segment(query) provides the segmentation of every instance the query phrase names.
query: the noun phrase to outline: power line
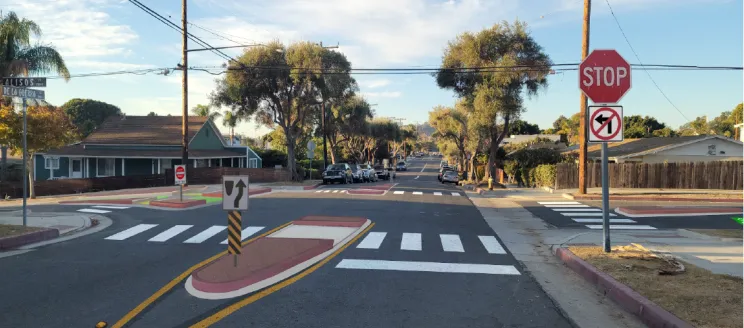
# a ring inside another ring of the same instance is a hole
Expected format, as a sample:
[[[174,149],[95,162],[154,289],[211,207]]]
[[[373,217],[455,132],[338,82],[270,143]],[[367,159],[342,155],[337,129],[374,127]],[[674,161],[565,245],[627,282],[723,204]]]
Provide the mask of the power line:
[[[241,37],[222,32],[217,31],[195,24],[196,23],[187,22],[187,24],[207,32],[215,36],[224,40],[238,44],[238,45],[242,45],[244,43],[240,42],[239,42],[227,37],[226,35],[236,38],[242,39],[250,42],[254,42],[253,41],[246,38]]]
[[[641,59],[631,44],[628,38],[618,20],[611,5],[608,0],[605,0],[606,4],[607,4],[611,14],[623,37],[639,63],[642,63]],[[690,120],[671,100],[663,91],[648,71],[644,67],[644,70],[648,76],[651,81],[655,86],[661,94],[669,103],[672,107],[676,110],[689,122]]]

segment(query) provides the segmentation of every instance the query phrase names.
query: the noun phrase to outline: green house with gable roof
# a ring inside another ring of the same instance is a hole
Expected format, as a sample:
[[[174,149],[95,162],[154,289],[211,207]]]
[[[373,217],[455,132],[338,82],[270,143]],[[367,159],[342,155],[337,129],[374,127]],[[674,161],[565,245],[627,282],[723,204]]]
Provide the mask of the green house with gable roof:
[[[58,179],[162,174],[173,166],[182,164],[182,120],[180,116],[128,116],[124,115],[111,117],[92,133],[80,142],[34,155],[33,161],[33,177],[35,181]],[[205,167],[221,167],[262,168],[262,160],[250,147],[233,145],[226,141],[214,123],[206,117],[189,116],[189,154],[188,167],[200,168]]]

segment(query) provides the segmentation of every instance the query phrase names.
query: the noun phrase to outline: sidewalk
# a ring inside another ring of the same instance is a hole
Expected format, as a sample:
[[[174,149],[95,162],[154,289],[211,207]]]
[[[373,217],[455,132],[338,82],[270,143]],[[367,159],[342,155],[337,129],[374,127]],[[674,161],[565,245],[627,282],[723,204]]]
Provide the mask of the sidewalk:
[[[644,188],[610,188],[610,200],[660,201],[709,202],[737,203],[740,205],[743,200],[741,190],[701,189],[666,189]],[[574,200],[601,200],[601,188],[587,188],[587,193],[583,195],[578,194],[578,189],[564,189],[552,190],[553,193],[561,195],[565,198]]]
[[[2,237],[0,235],[0,250],[10,249],[33,243],[71,235],[89,228],[97,224],[99,220],[91,219],[91,215],[85,215],[77,213],[36,213],[29,210],[27,213],[27,227],[32,228],[38,228],[33,231]],[[0,211],[0,225],[6,225],[23,226],[22,211]]]

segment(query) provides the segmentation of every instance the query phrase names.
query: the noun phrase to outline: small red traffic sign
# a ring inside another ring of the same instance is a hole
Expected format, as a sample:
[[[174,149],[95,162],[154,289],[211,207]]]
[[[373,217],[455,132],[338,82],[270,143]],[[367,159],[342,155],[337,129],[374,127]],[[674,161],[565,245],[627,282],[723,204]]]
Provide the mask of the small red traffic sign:
[[[623,110],[622,106],[590,106],[587,125],[589,128],[589,142],[618,142],[624,140],[623,133]]]
[[[599,104],[609,104],[618,103],[621,98],[631,89],[631,68],[629,63],[615,50],[602,50],[598,49],[591,52],[579,66],[579,86],[583,93],[593,102]]]
[[[186,170],[185,165],[176,165],[174,169],[175,173],[175,184],[178,185],[185,184],[186,182]]]

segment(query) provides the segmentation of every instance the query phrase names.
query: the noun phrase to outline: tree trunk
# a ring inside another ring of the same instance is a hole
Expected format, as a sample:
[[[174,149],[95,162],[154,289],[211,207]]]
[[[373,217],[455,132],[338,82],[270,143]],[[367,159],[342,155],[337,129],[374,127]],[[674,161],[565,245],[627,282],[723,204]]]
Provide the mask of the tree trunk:
[[[336,154],[334,150],[335,148],[332,144],[331,147],[330,152],[331,160],[332,164],[336,164]]]
[[[470,163],[470,173],[469,177],[472,179],[477,181],[475,163],[475,154],[471,154]]]
[[[231,126],[230,131],[230,145],[233,146],[234,144],[234,130]]]
[[[296,166],[296,156],[295,152],[296,148],[296,138],[293,133],[290,133],[290,129],[286,128],[284,129],[287,142],[287,168],[291,175],[293,181],[301,181],[301,176],[298,174]]]

